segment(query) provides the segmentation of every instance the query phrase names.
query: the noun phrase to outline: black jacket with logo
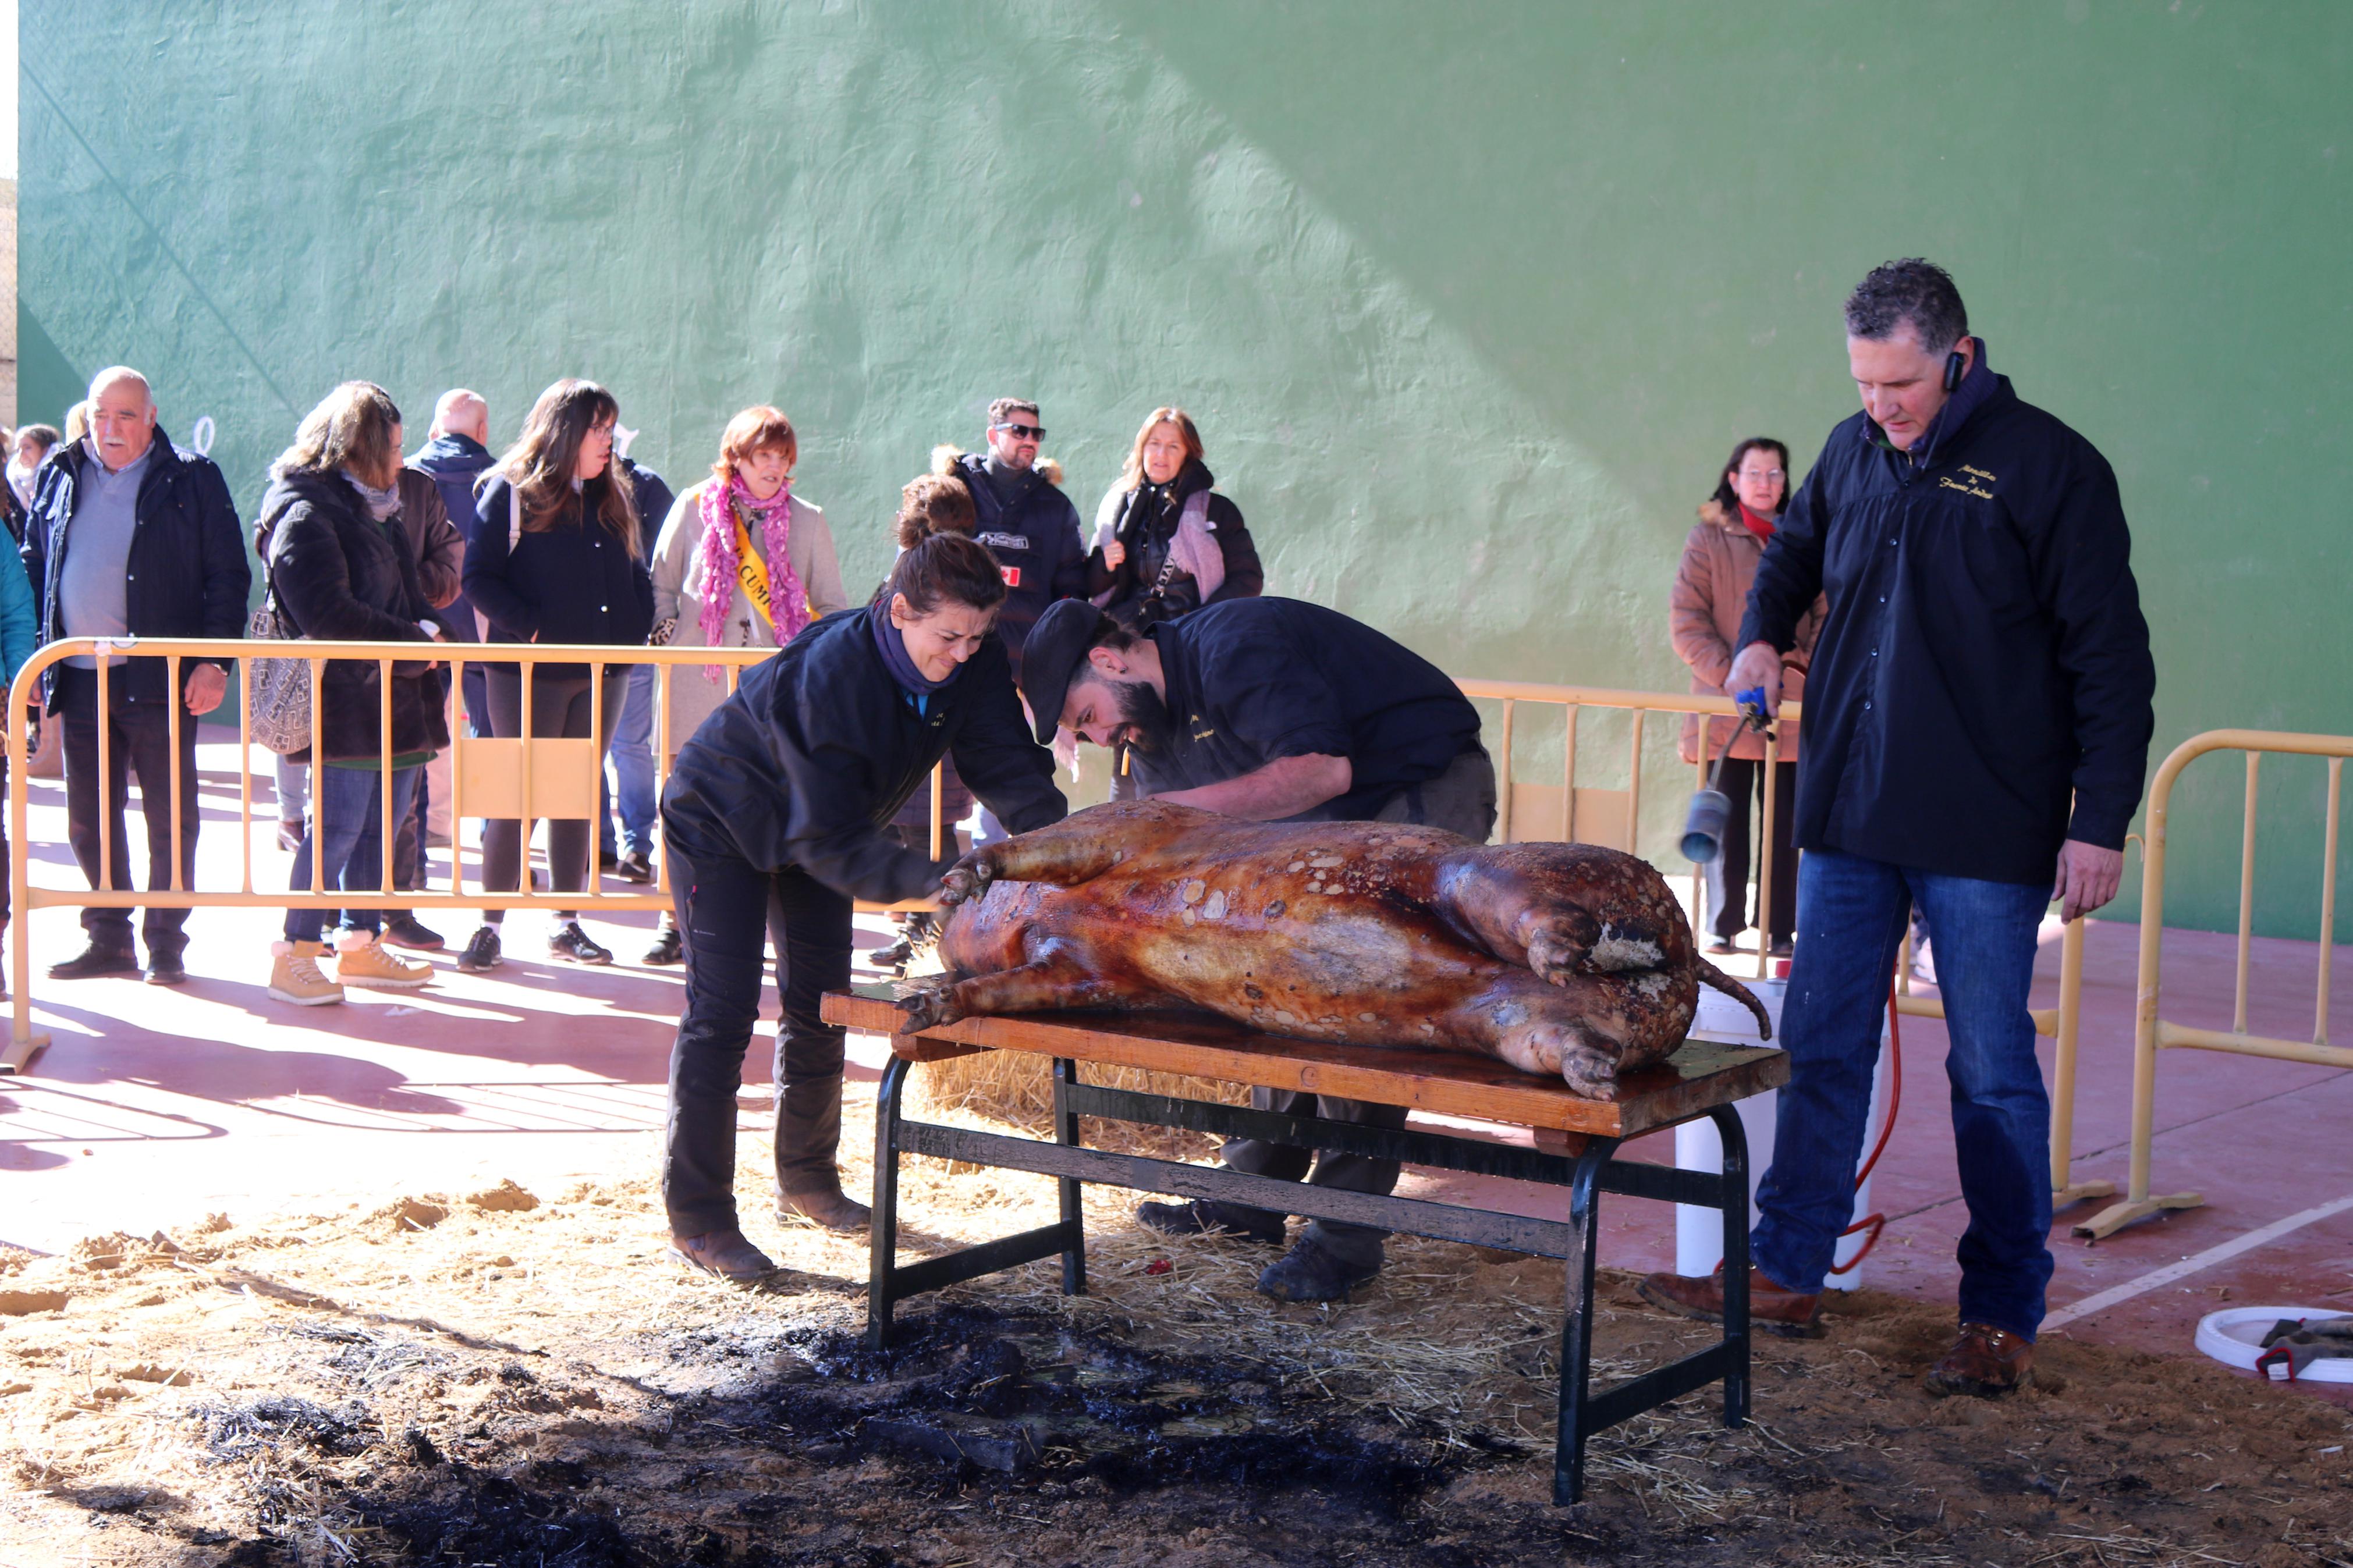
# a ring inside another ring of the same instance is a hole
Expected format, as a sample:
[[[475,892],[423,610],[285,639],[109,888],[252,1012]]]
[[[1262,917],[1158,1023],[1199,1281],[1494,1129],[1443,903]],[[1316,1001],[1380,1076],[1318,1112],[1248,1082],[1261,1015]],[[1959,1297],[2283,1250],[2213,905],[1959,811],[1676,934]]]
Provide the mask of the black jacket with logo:
[[[1797,843],[1946,874],[2014,883],[2050,884],[2063,839],[2120,849],[2141,794],[2153,721],[2154,668],[2129,560],[2130,539],[2112,468],[2089,442],[2050,415],[2023,402],[1983,363],[1982,342],[1971,374],[1911,454],[1894,452],[1862,413],[1840,424],[1788,507],[1759,565],[1739,639],[1785,649],[1819,592],[1829,605],[1808,678],[1796,826]]]
[[[251,573],[236,509],[218,468],[200,454],[174,447],[158,423],[134,505],[134,530],[127,564],[126,618],[132,636],[167,638],[235,639],[245,636]],[[39,595],[38,641],[46,643],[65,636],[59,594],[79,484],[89,457],[82,441],[61,443],[40,468],[22,551],[29,580]],[[164,700],[167,665],[162,658],[129,658],[122,677],[124,698],[136,703]],[[45,700],[52,692],[57,665],[43,675]],[[183,688],[199,660],[182,661]]]
[[[882,902],[914,898],[934,890],[941,869],[927,856],[884,839],[881,831],[944,754],[952,756],[962,781],[1015,833],[1058,822],[1068,811],[1048,752],[1035,743],[1015,691],[1003,644],[989,638],[951,683],[928,696],[922,709],[893,677],[876,645],[871,621],[884,612],[871,605],[828,616],[742,677],[737,690],[704,721],[681,751],[663,793],[662,817],[666,838],[689,860],[733,857],[769,873],[797,866],[839,893]]]
[[[1087,555],[1077,509],[1064,492],[1034,469],[1021,476],[1010,497],[1001,501],[985,466],[985,454],[962,453],[954,458],[953,469],[972,493],[977,519],[976,536],[998,561],[1008,586],[1008,595],[999,612],[997,627],[1011,658],[1013,675],[1018,681],[1022,647],[1031,627],[1049,605],[1060,599],[1083,595],[1087,588]]]

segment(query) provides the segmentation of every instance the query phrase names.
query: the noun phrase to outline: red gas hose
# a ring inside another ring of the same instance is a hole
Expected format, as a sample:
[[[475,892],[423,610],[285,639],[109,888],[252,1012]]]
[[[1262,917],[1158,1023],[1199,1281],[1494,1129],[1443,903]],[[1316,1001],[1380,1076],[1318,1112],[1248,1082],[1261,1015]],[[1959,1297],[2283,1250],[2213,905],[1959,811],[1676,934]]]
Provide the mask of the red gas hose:
[[[1897,1008],[1894,984],[1891,978],[1888,1002],[1890,1101],[1877,1142],[1858,1172],[1855,1186],[1858,1191],[1869,1177],[1885,1150],[1900,1110],[1902,1086],[1900,1015]],[[1877,1243],[1886,1222],[1883,1212],[1875,1212],[1858,1220],[1841,1233],[1841,1238],[1868,1230],[1869,1235],[1854,1257],[1844,1263],[1831,1266],[1829,1274],[1842,1275],[1856,1268]]]

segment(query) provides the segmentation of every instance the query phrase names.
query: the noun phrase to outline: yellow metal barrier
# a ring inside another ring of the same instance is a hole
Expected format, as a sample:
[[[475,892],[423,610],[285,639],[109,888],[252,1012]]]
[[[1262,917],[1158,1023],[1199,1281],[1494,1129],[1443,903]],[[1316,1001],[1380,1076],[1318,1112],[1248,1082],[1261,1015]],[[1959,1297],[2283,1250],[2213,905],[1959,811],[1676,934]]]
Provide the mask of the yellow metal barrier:
[[[655,882],[641,891],[607,892],[592,875],[582,891],[468,889],[463,837],[453,829],[446,889],[392,889],[396,829],[388,791],[383,800],[381,890],[354,895],[328,889],[323,857],[315,855],[308,890],[258,889],[254,885],[252,742],[248,710],[238,698],[241,883],[236,891],[203,890],[183,885],[181,726],[198,721],[177,701],[169,704],[172,874],[169,888],[114,889],[111,833],[99,833],[99,889],[45,888],[30,883],[26,833],[26,731],[44,670],[70,657],[115,655],[164,659],[168,689],[178,690],[183,663],[191,658],[237,663],[240,694],[249,689],[253,658],[303,658],[311,668],[311,733],[321,732],[323,667],[331,659],[369,660],[378,664],[383,777],[391,773],[391,665],[432,656],[448,668],[451,691],[461,690],[466,665],[587,665],[592,732],[587,738],[469,738],[453,724],[450,806],[453,827],[466,818],[593,819],[607,738],[601,729],[602,698],[608,666],[657,668],[659,727],[653,749],[658,793],[682,737],[670,735],[669,691],[680,668],[723,667],[732,693],[744,669],[774,650],[448,643],[61,638],[37,650],[19,671],[6,698],[7,754],[12,778],[9,828],[18,848],[10,871],[15,914],[9,958],[16,979],[10,1038],[0,1055],[0,1072],[18,1072],[47,1039],[32,1028],[28,913],[39,908],[340,908],[355,901],[387,910],[470,909],[592,909],[601,913],[670,909],[667,865],[658,853]],[[97,773],[101,823],[111,817],[111,785],[110,726],[98,726]],[[98,657],[95,703],[105,713],[119,669]],[[944,842],[941,778],[935,769],[932,791],[934,858]],[[531,731],[533,679],[523,679],[520,728]],[[153,784],[142,779],[142,809],[153,809]],[[865,911],[929,906],[922,902],[901,905],[860,904]]]
[[[2195,736],[2178,746],[2158,768],[2148,796],[2137,972],[2133,1105],[2126,1198],[2073,1227],[2078,1236],[2097,1239],[2163,1211],[2203,1205],[2202,1194],[2191,1192],[2153,1196],[2150,1191],[2157,1052],[2168,1048],[2201,1049],[2317,1065],[2353,1068],[2353,1050],[2327,1044],[2327,1026],[2337,873],[2337,826],[2344,758],[2353,755],[2353,737],[2219,729]],[[2182,771],[2196,758],[2219,750],[2245,752],[2241,889],[2233,1019],[2230,1031],[2186,1026],[2160,1018],[2164,883],[2171,792]],[[2256,1036],[2248,1027],[2253,921],[2253,866],[2261,756],[2267,753],[2328,758],[2322,901],[2313,1037],[2307,1041]]]
[[[1499,837],[1504,842],[1542,837],[1598,843],[1635,854],[1641,806],[1644,718],[1649,713],[1737,716],[1731,699],[1694,694],[1665,694],[1526,682],[1461,680],[1457,685],[1469,697],[1501,701],[1503,710],[1498,749]],[[2054,1040],[2051,1162],[2055,1207],[2115,1193],[2112,1182],[2072,1182],[2072,1110],[2075,1093],[2084,948],[2084,921],[2069,922],[2063,937],[2061,990],[2057,1006],[2030,1012],[2037,1032]],[[1565,773],[1560,786],[1515,785],[1510,773],[1515,706],[1523,701],[1565,708]],[[1585,708],[1622,710],[1631,713],[1627,788],[1621,792],[1577,786],[1577,715]],[[1767,909],[1774,862],[1776,793],[1767,783],[1764,800],[1757,889]],[[1907,1016],[1944,1018],[1942,999],[1911,994],[1908,935],[1897,981],[1897,1011]],[[1784,703],[1777,723],[1796,724],[1803,715],[1801,703]],[[1761,931],[1755,974],[1769,974],[1768,945]],[[1701,870],[1692,872],[1694,917],[1704,908]],[[1779,750],[1776,740],[1766,742],[1767,780]],[[1703,786],[1710,759],[1704,745],[1696,773]],[[1558,833],[1538,832],[1557,822]]]
[[[1641,813],[1645,719],[1651,712],[1736,718],[1739,710],[1729,698],[1511,681],[1462,680],[1456,683],[1467,697],[1500,701],[1502,710],[1498,752],[1498,838],[1505,842],[1542,838],[1599,844],[1636,854]],[[1515,785],[1510,766],[1517,706],[1523,702],[1564,708],[1565,757],[1561,785]],[[1587,708],[1624,711],[1630,715],[1627,788],[1619,791],[1577,785],[1578,716]],[[1769,908],[1778,793],[1767,784],[1765,796],[1758,887]],[[1769,943],[1760,939],[1754,973],[1761,977],[1770,973]],[[1766,742],[1765,765],[1768,782],[1779,751],[1778,735]],[[1784,703],[1778,722],[1787,726],[1799,721],[1801,704]],[[1704,909],[1701,869],[1692,871],[1694,911]],[[1709,760],[1704,744],[1696,774],[1704,785]]]

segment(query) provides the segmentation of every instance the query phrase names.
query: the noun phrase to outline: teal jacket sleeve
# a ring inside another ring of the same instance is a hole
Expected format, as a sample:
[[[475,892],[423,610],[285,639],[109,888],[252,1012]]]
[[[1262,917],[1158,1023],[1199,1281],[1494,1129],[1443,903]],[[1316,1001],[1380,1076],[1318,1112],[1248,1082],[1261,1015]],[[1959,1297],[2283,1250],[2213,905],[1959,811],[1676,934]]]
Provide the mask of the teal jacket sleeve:
[[[0,683],[11,682],[36,647],[37,640],[35,598],[21,555],[14,549],[0,550]]]

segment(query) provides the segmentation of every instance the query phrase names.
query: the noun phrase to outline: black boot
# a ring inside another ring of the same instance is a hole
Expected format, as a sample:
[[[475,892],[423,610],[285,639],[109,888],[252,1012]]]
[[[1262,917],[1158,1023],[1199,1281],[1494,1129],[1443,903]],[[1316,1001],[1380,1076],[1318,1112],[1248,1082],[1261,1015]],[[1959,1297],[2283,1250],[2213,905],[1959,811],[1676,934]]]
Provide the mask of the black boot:
[[[842,1194],[837,1160],[840,1130],[842,1078],[838,1077],[786,1083],[778,1097],[776,1139],[777,1193],[776,1215],[780,1220],[807,1219],[831,1231],[864,1233],[871,1223],[871,1208]]]
[[[1255,1287],[1261,1292],[1286,1301],[1321,1301],[1345,1299],[1353,1288],[1372,1279],[1379,1272],[1382,1253],[1377,1241],[1369,1261],[1345,1258],[1329,1248],[1311,1230],[1282,1258],[1263,1270]]]

